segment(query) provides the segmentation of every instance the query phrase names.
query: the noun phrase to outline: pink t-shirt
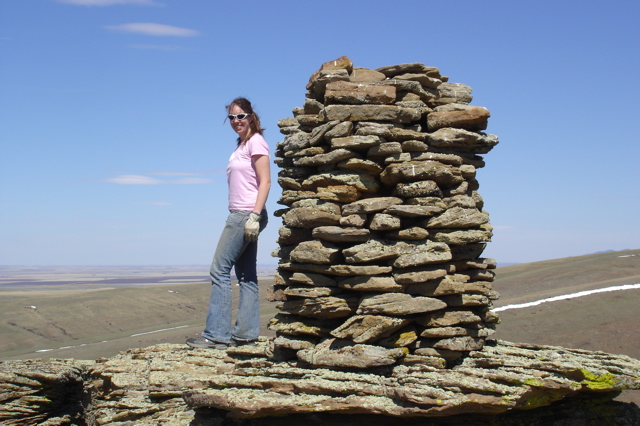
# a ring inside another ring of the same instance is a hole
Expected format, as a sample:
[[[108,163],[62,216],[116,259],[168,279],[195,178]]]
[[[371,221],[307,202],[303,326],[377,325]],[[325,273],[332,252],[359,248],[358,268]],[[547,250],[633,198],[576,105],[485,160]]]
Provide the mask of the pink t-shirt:
[[[269,149],[266,141],[261,135],[256,133],[245,143],[237,147],[230,157],[227,169],[227,174],[229,190],[229,210],[252,210],[255,206],[259,184],[259,180],[254,166],[252,162],[252,157],[258,155],[269,155]]]

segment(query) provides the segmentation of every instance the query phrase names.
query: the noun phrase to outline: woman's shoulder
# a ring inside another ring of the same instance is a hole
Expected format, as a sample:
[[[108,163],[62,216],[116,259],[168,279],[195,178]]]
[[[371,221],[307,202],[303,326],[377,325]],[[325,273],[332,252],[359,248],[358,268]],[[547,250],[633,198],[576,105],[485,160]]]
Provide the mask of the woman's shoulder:
[[[247,141],[256,143],[254,142],[262,143],[266,144],[266,141],[263,135],[259,133],[254,133],[249,139],[249,140]]]
[[[257,133],[252,135],[247,142],[247,147],[253,151],[257,150],[268,153],[269,149],[268,145],[262,134]]]

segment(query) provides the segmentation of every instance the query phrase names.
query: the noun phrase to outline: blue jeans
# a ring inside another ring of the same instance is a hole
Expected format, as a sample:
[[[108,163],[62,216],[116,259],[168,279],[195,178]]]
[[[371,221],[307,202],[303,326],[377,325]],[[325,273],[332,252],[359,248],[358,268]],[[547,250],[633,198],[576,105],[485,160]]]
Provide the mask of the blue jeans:
[[[249,242],[244,237],[244,227],[251,211],[230,211],[216,250],[210,269],[212,288],[205,329],[202,335],[208,339],[216,342],[230,344],[232,339],[241,342],[252,341],[258,338],[260,330],[259,295],[256,266],[257,260],[257,242]],[[235,325],[231,331],[232,304],[232,295],[230,279],[231,271],[233,266],[240,287],[239,294],[239,304]],[[260,230],[264,229],[268,221],[267,212],[263,210]]]

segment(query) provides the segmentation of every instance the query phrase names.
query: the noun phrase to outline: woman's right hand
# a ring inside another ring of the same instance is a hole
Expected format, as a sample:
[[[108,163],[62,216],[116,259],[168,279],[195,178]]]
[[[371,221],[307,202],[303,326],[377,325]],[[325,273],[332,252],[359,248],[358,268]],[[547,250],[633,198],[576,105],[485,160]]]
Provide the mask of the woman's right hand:
[[[247,221],[244,228],[244,235],[247,240],[251,242],[257,241],[260,230],[260,222],[262,217],[259,213],[251,212]]]

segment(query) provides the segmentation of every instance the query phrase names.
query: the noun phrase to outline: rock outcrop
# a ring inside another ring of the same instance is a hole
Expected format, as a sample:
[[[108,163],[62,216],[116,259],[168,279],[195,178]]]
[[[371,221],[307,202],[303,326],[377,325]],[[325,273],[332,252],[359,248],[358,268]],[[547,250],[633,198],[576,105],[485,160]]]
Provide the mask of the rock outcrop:
[[[279,203],[288,207],[275,213],[284,221],[279,233],[280,248],[273,254],[281,259],[271,294],[282,313],[273,318],[269,326],[278,336],[275,343],[283,356],[295,357],[315,367],[351,367],[364,368],[421,360],[427,364],[444,368],[458,362],[469,351],[481,349],[487,336],[491,335],[499,318],[490,311],[491,300],[498,297],[491,287],[496,261],[479,257],[493,233],[477,187],[476,170],[484,166],[483,155],[499,143],[496,136],[484,133],[490,115],[488,109],[471,105],[471,87],[448,81],[437,68],[415,63],[388,66],[374,70],[355,67],[346,56],[326,63],[310,77],[304,106],[293,109],[293,116],[278,122],[285,140],[277,145],[275,162],[280,168],[278,181],[283,190]]]
[[[128,424],[145,425],[211,425],[234,424],[322,424],[323,417],[344,424],[401,424],[424,424],[426,416],[433,425],[442,420],[449,424],[513,424],[526,419],[525,424],[535,424],[535,419],[548,419],[538,424],[639,424],[640,410],[636,405],[611,401],[622,389],[640,389],[640,361],[625,356],[556,347],[489,341],[481,351],[471,351],[461,364],[449,369],[428,366],[421,359],[409,360],[402,365],[374,367],[365,372],[359,369],[306,368],[297,362],[277,361],[273,358],[273,341],[263,338],[256,346],[232,348],[227,351],[188,348],[184,345],[163,344],[141,349],[132,349],[111,358],[88,363],[70,360],[0,361],[0,402],[0,425]]]
[[[269,298],[279,302],[280,312],[269,322],[277,337],[224,351],[165,344],[127,351],[111,358],[94,361],[46,360],[0,362],[0,425],[258,425],[293,424],[393,425],[442,424],[452,425],[573,424],[640,425],[640,407],[612,401],[624,389],[640,389],[640,361],[622,355],[490,340],[498,318],[491,310],[494,261],[480,256],[492,233],[476,179],[476,170],[484,166],[482,157],[497,144],[497,137],[484,133],[489,113],[485,108],[470,106],[471,87],[449,82],[437,69],[420,64],[401,64],[373,70],[355,67],[345,56],[322,66],[310,79],[305,105],[278,123],[286,139],[278,145],[276,154],[284,209],[276,213],[284,220],[279,232],[279,266]]]

